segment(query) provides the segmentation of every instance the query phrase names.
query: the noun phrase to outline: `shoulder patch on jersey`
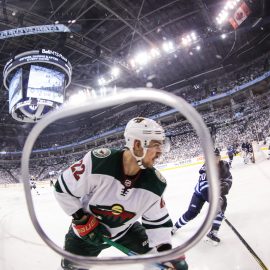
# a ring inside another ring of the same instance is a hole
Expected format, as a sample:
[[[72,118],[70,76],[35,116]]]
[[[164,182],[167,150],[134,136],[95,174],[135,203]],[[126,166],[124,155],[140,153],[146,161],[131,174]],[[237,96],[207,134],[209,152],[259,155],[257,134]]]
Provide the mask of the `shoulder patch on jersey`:
[[[161,182],[166,183],[166,180],[161,173],[157,170],[155,170],[155,173],[157,177],[158,177]]]
[[[107,148],[101,148],[93,150],[93,155],[98,158],[104,158],[108,157],[111,153],[111,150]]]

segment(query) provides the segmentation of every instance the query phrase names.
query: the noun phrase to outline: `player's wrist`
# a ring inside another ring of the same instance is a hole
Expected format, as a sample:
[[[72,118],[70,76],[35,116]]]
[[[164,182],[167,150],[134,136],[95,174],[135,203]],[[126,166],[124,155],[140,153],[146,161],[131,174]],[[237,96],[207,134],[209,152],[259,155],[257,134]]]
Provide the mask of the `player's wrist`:
[[[85,225],[89,220],[89,216],[91,215],[85,214],[84,216],[79,219],[73,219],[72,222],[74,225]]]
[[[83,217],[87,215],[81,207],[80,209],[73,214],[72,213],[73,220],[79,220],[83,218]]]

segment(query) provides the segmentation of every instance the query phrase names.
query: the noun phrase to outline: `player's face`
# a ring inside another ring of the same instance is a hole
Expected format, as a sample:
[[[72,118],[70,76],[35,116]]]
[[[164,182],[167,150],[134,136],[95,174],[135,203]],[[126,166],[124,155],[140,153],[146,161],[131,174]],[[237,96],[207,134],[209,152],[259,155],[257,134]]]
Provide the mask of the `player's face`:
[[[216,165],[217,163],[218,165],[221,159],[221,156],[215,156]]]
[[[154,164],[157,159],[161,156],[162,152],[162,147],[163,145],[161,141],[152,140],[147,148],[147,151],[145,156],[142,161],[142,162],[144,166],[145,167],[149,168],[153,167]]]

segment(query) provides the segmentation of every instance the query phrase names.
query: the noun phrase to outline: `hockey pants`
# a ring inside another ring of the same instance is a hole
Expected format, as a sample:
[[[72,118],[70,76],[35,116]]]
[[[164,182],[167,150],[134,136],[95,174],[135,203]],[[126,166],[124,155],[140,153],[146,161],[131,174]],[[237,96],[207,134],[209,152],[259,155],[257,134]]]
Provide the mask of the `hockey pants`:
[[[144,254],[150,251],[151,249],[148,244],[148,238],[146,234],[145,229],[139,222],[135,222],[125,235],[119,239],[114,241],[139,254]],[[84,240],[76,236],[71,227],[70,227],[68,232],[65,237],[65,243],[64,248],[65,250],[77,255],[97,257],[103,249],[109,248],[110,246],[106,244],[103,244],[99,246],[95,246]],[[62,259],[61,265],[63,269],[70,270],[86,270],[83,268],[77,267],[71,262],[66,259]],[[183,267],[183,259],[180,267],[174,269],[184,270],[188,269],[186,263],[186,268]],[[173,260],[172,263],[177,265],[181,261]]]
[[[136,221],[133,225],[123,237],[115,241],[120,244],[137,253],[142,254],[146,253],[152,249],[148,245],[148,239],[144,229],[140,223]],[[65,250],[77,255],[88,256],[92,256],[97,257],[102,250],[111,247],[107,244],[103,244],[99,246],[92,245],[88,242],[76,236],[71,227],[70,227],[68,232],[65,237],[65,243],[64,248]],[[65,269],[72,269],[71,267],[72,263],[63,258],[62,265],[68,267]]]
[[[206,201],[208,202],[208,192],[205,188],[205,191],[200,194],[198,194],[194,192],[187,211],[180,217],[177,223],[178,223],[178,227],[181,227],[188,223],[188,222],[196,217],[200,212],[203,206]],[[219,210],[217,215],[213,222],[211,230],[219,230],[219,228],[222,222],[227,205],[227,200],[226,196],[221,196],[220,199],[220,210]]]

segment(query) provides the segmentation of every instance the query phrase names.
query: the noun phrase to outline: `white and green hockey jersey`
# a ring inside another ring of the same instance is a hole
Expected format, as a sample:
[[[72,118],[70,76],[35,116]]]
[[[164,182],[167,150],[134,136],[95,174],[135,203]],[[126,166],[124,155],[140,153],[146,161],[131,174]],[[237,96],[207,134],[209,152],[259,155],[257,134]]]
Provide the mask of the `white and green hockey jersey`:
[[[68,215],[72,215],[81,208],[87,209],[87,211],[96,216],[102,224],[106,226],[110,232],[114,240],[119,238],[125,234],[135,221],[141,218],[142,224],[146,229],[149,240],[149,246],[152,247],[165,243],[171,243],[171,232],[172,223],[167,210],[162,196],[166,187],[166,181],[159,172],[154,168],[141,170],[133,180],[123,174],[123,150],[114,150],[105,148],[101,148],[87,153],[82,160],[75,163],[66,170],[61,175],[55,185],[55,196],[61,206]]]

